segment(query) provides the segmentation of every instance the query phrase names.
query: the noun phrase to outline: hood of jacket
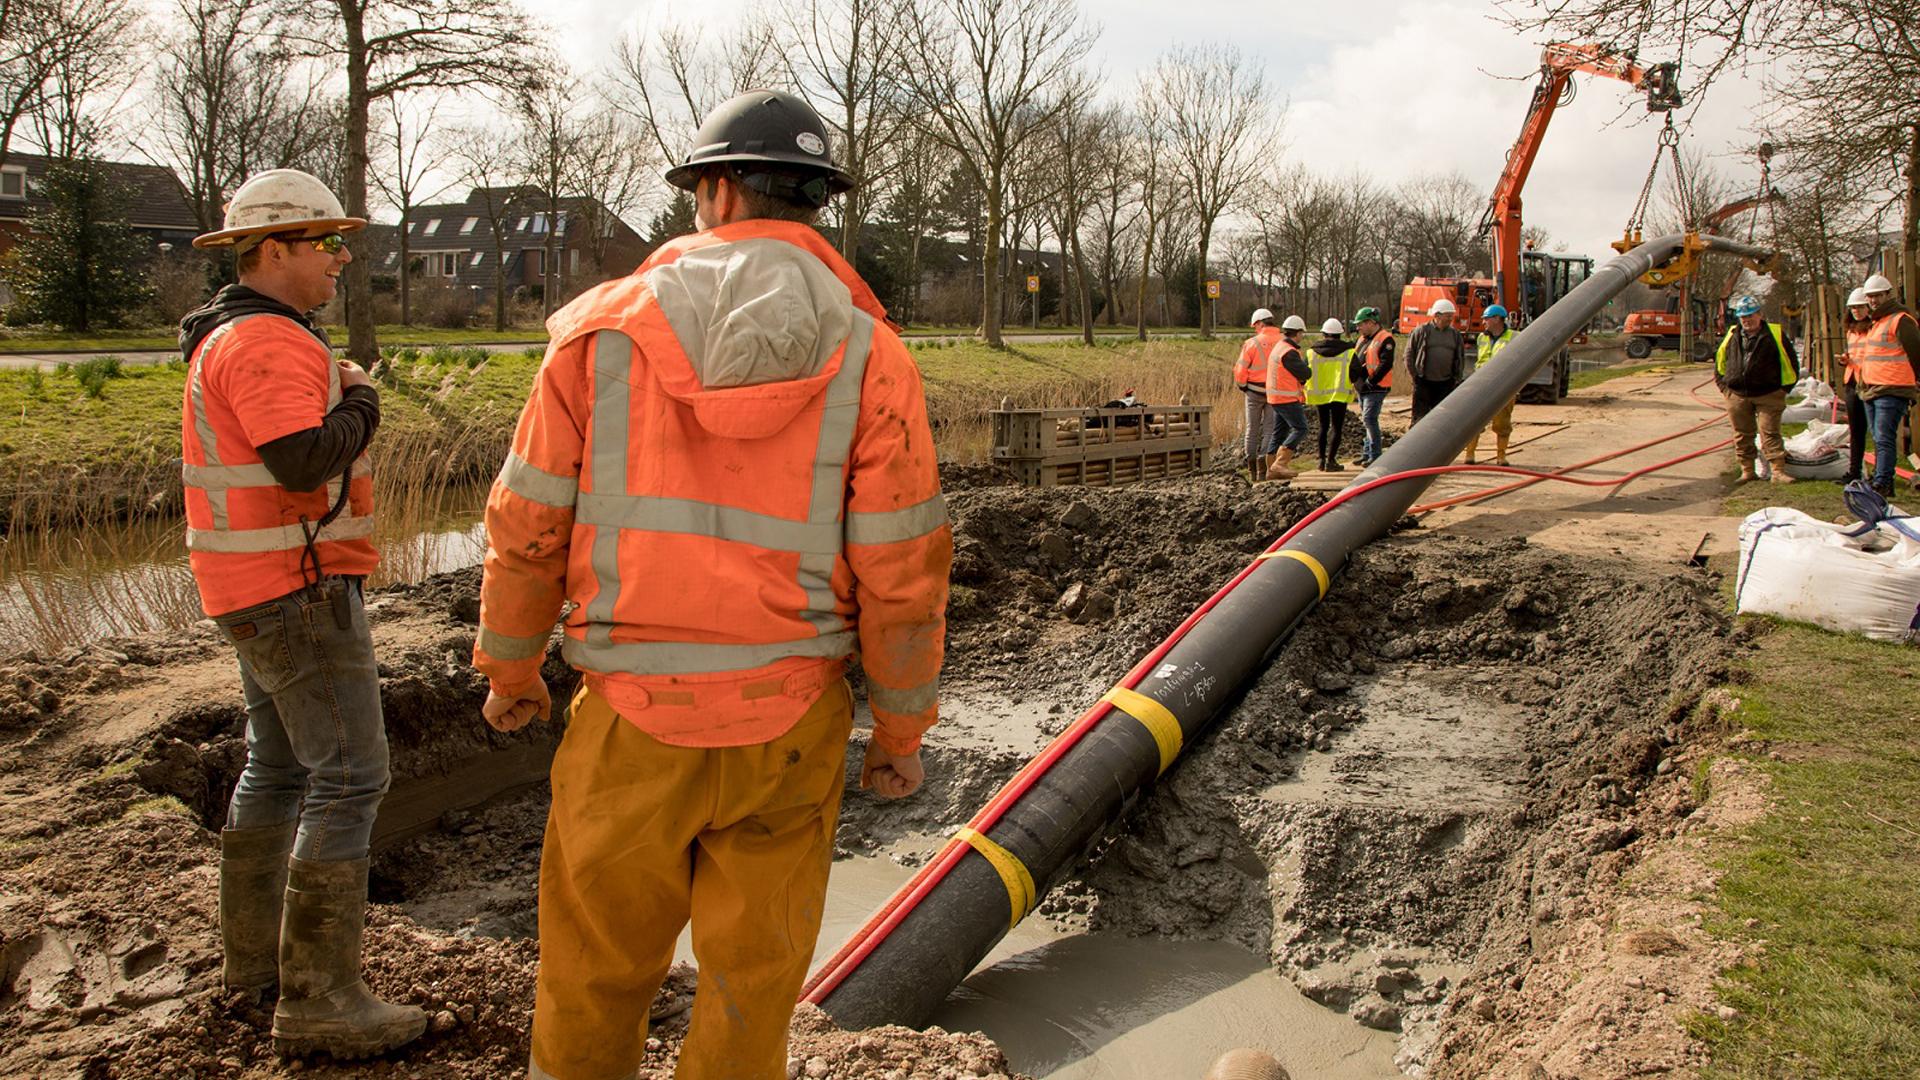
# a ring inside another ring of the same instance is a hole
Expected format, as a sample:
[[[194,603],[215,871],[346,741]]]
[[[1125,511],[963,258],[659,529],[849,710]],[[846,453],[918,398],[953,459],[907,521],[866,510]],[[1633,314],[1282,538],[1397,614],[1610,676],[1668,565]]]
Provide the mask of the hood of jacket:
[[[756,219],[677,239],[660,249],[630,277],[598,287],[607,292],[582,296],[579,311],[562,310],[548,324],[555,345],[600,328],[617,327],[634,334],[662,391],[689,406],[702,427],[724,438],[759,439],[780,431],[824,390],[841,366],[841,348],[855,328],[857,309],[885,323],[885,311],[850,267],[811,227]]]
[[[331,348],[331,343],[325,331],[310,321],[305,314],[280,301],[242,285],[230,284],[219,290],[205,305],[183,317],[178,341],[184,358],[190,361],[195,351],[206,338],[222,325],[245,316],[260,314],[276,315],[293,321],[314,336],[321,344]]]
[[[1314,343],[1310,347],[1319,357],[1328,358],[1341,355],[1350,351],[1354,346],[1353,342],[1344,338],[1326,338]]]

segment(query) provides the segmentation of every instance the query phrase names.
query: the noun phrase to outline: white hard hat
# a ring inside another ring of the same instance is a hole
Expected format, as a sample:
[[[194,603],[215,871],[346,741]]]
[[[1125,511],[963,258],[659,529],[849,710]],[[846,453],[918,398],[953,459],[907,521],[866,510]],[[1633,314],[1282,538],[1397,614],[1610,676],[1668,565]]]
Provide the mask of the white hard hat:
[[[1336,336],[1344,332],[1345,328],[1344,324],[1337,318],[1329,318],[1323,324],[1321,331],[1322,335]]]
[[[1440,299],[1433,304],[1430,310],[1430,314],[1436,315],[1444,313],[1451,314],[1456,313],[1455,305],[1450,301],[1446,299]]]
[[[1262,307],[1255,310],[1250,317],[1250,326],[1256,326],[1262,322],[1273,322],[1274,316],[1270,309]]]
[[[275,169],[255,175],[240,186],[226,206],[223,229],[195,238],[193,245],[199,248],[243,246],[246,239],[276,232],[322,228],[345,233],[365,228],[367,219],[347,216],[338,199],[318,178],[297,169]]]
[[[1884,275],[1876,274],[1867,278],[1862,287],[1863,291],[1869,294],[1880,293],[1889,293],[1893,291],[1892,283]]]
[[[1306,325],[1302,317],[1295,315],[1289,315],[1281,324],[1283,330],[1296,331],[1305,331]]]
[[[1866,288],[1854,288],[1846,301],[1846,307],[1870,305]]]

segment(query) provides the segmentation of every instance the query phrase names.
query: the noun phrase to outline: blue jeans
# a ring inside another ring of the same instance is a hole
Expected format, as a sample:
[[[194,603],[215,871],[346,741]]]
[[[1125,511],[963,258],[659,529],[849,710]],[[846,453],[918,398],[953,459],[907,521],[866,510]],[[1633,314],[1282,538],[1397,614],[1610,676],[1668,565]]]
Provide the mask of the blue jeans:
[[[1359,394],[1360,411],[1364,432],[1361,457],[1364,464],[1369,464],[1381,455],[1383,440],[1379,424],[1379,417],[1388,395],[1384,393]]]
[[[1875,456],[1875,463],[1871,479],[1876,483],[1891,484],[1895,475],[1899,426],[1909,407],[1909,402],[1903,398],[1891,395],[1884,395],[1864,401],[1865,408],[1871,430]]]
[[[367,857],[376,812],[389,783],[388,750],[372,643],[359,580],[332,578],[322,584],[215,619],[237,651],[247,714],[247,761],[230,799],[227,828],[261,828],[300,819],[293,855],[309,861],[350,861]]]
[[[1276,421],[1268,435],[1264,453],[1270,455],[1281,449],[1295,449],[1304,441],[1309,429],[1304,405],[1301,401],[1271,405],[1272,415]]]

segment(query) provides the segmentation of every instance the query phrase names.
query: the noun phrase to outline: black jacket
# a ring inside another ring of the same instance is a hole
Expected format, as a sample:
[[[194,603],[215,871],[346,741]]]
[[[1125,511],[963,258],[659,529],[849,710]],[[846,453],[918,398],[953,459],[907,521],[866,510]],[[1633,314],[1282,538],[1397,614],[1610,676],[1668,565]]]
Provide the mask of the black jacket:
[[[1782,334],[1781,339],[1793,377],[1783,383],[1779,349],[1776,345],[1772,325],[1762,319],[1757,333],[1749,337],[1737,322],[1727,332],[1716,368],[1716,382],[1721,388],[1746,397],[1762,396],[1791,387],[1799,379],[1799,367],[1791,341]]]

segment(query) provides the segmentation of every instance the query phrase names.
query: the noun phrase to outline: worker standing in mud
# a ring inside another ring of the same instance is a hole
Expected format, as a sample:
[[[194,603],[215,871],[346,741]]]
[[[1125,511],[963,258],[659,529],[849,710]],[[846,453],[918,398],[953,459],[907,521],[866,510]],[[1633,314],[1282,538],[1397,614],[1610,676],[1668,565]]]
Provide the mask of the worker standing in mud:
[[[295,1056],[323,1050],[343,1059],[382,1053],[420,1036],[428,1022],[421,1008],[391,1005],[372,996],[359,975],[371,830],[388,782],[388,752],[373,647],[363,604],[362,579],[375,568],[371,473],[364,455],[380,421],[378,394],[361,368],[333,357],[327,335],[307,315],[335,296],[338,273],[352,258],[342,235],[364,227],[318,179],[282,168],[256,175],[242,185],[226,208],[223,229],[196,238],[194,246],[235,251],[238,280],[182,320],[180,345],[189,365],[182,417],[187,549],[203,606],[237,650],[247,717],[247,759],[231,797],[221,839],[220,918],[226,988],[257,996],[280,990],[271,1028],[277,1050]]]
[[[1345,328],[1338,318],[1328,318],[1321,327],[1322,339],[1310,346],[1311,377],[1306,388],[1306,402],[1315,406],[1318,420],[1318,463],[1321,471],[1338,472],[1345,469],[1338,459],[1340,441],[1343,435],[1348,403],[1354,398],[1349,372],[1354,344],[1343,337]]]
[[[1364,434],[1361,456],[1356,463],[1363,468],[1371,465],[1384,450],[1379,418],[1392,384],[1393,376],[1395,341],[1392,333],[1383,328],[1379,310],[1368,305],[1357,311],[1353,320],[1359,338],[1354,348],[1350,377],[1356,388]]]
[[[1494,304],[1484,309],[1482,316],[1484,332],[1479,336],[1476,361],[1473,370],[1489,365],[1515,336],[1506,323],[1506,310],[1502,305]],[[1512,429],[1512,419],[1517,400],[1517,392],[1492,417],[1490,425],[1496,436],[1496,464],[1502,466],[1508,465],[1507,455]],[[1464,460],[1466,464],[1475,464],[1478,441],[1486,428],[1475,431],[1473,439],[1467,444]]]
[[[1451,301],[1440,299],[1431,306],[1429,321],[1415,328],[1408,345],[1407,365],[1414,382],[1411,423],[1416,424],[1433,408],[1447,397],[1465,374],[1465,350],[1464,339],[1459,329],[1453,325],[1456,309]]]
[[[1784,484],[1794,482],[1785,470],[1785,451],[1780,431],[1787,390],[1799,380],[1799,369],[1793,349],[1778,326],[1764,321],[1758,297],[1741,296],[1729,306],[1738,321],[1729,328],[1716,354],[1716,384],[1724,395],[1730,422],[1735,432],[1735,453],[1741,469],[1740,482],[1755,481],[1755,434],[1759,437],[1760,451],[1770,465],[1772,482]]]
[[[1304,386],[1313,375],[1299,348],[1299,339],[1305,328],[1305,321],[1298,315],[1287,316],[1281,326],[1281,339],[1269,356],[1266,398],[1271,407],[1274,425],[1267,439],[1265,469],[1266,479],[1291,480],[1298,475],[1289,467],[1297,448],[1305,439],[1308,427],[1304,404]]]
[[[585,675],[552,769],[553,799],[542,858],[539,903],[540,954],[529,1076],[569,1080],[631,1076],[641,1063],[649,1008],[690,917],[700,980],[676,1075],[683,1080],[784,1079],[788,1025],[819,930],[853,715],[845,659],[858,650],[874,719],[860,780],[887,799],[908,796],[922,783],[921,734],[935,722],[952,542],[918,370],[869,288],[811,225],[829,197],[854,183],[829,155],[827,128],[809,104],[789,93],[751,90],[716,107],[666,180],[694,195],[698,232],[664,244],[632,275],[594,288],[551,317],[551,344],[490,497],[476,665],[491,682],[484,716],[507,731],[550,709],[540,671],[553,625],[569,601],[563,656]]]
[[[1860,384],[1859,393],[1870,421],[1876,458],[1871,487],[1883,496],[1892,496],[1900,423],[1920,394],[1920,324],[1916,324],[1915,316],[1897,302],[1890,279],[1875,273],[1862,284],[1871,322],[1856,344],[1849,343],[1850,370],[1857,370]]]
[[[1266,396],[1267,367],[1271,353],[1281,339],[1281,332],[1275,324],[1273,314],[1268,308],[1258,308],[1251,314],[1250,325],[1255,334],[1245,341],[1235,367],[1235,383],[1245,396],[1245,433],[1244,448],[1251,481],[1257,482],[1266,478],[1266,461],[1263,450],[1267,431],[1276,421],[1271,419],[1272,408]]]

